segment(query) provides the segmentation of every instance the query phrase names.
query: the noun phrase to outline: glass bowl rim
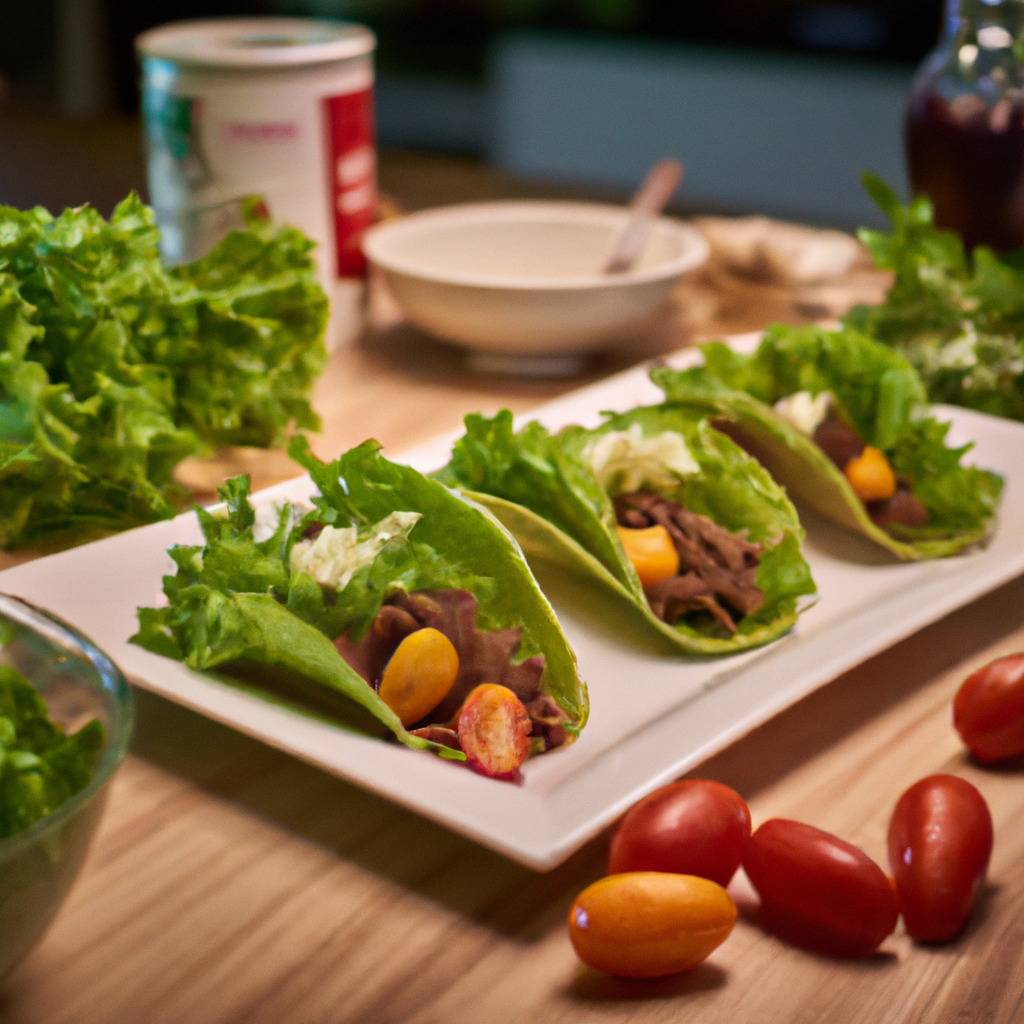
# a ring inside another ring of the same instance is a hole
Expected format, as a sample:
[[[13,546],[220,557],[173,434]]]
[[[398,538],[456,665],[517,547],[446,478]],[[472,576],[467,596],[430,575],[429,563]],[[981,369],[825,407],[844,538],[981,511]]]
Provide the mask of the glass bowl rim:
[[[124,759],[134,727],[134,703],[131,689],[123,674],[108,656],[88,638],[62,619],[14,595],[0,592],[0,620],[6,619],[26,628],[50,642],[73,650],[91,664],[99,675],[101,688],[112,698],[110,720],[106,728],[107,738],[95,770],[87,785],[60,804],[57,808],[22,831],[7,837],[0,837],[0,864],[18,852],[35,844],[43,835],[70,820],[104,787]]]

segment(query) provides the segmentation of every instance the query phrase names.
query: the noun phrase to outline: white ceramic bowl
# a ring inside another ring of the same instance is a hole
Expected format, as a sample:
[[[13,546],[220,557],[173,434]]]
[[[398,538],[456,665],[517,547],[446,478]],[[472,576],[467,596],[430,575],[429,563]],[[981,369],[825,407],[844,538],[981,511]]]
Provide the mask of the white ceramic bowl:
[[[449,206],[412,214],[372,228],[364,238],[365,255],[382,273],[390,290],[410,321],[428,333],[489,356],[540,359],[577,356],[622,342],[657,310],[679,279],[706,260],[708,248],[703,236],[692,227],[668,218],[659,218],[642,257],[631,271],[613,276],[599,272],[627,215],[626,208],[592,203],[549,201],[503,201]]]

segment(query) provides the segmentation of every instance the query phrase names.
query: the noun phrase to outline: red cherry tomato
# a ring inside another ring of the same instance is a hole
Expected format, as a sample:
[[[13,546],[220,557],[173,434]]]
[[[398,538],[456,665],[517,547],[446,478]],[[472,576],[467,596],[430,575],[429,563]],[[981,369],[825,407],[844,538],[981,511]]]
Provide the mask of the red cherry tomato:
[[[908,934],[919,941],[938,942],[951,939],[964,927],[983,884],[993,844],[993,826],[989,808],[978,790],[965,780],[949,775],[934,775],[921,780],[907,790],[897,803],[890,822],[888,838],[889,856],[900,908]]]
[[[964,742],[979,761],[988,762],[1024,755],[1024,652],[996,659],[970,676],[962,685],[954,700],[954,725]]]
[[[773,819],[763,824],[752,836],[743,859],[743,867],[760,897],[763,921],[776,934],[799,945],[831,954],[862,957],[873,952],[894,929],[898,918],[896,895],[889,880],[880,867],[858,848],[822,830],[793,820]]]
[[[608,870],[610,874],[638,871],[656,871],[700,876],[726,887],[740,864],[751,830],[751,817],[747,805],[738,793],[725,785],[709,780],[683,780],[659,788],[641,800],[628,811],[613,837]]]

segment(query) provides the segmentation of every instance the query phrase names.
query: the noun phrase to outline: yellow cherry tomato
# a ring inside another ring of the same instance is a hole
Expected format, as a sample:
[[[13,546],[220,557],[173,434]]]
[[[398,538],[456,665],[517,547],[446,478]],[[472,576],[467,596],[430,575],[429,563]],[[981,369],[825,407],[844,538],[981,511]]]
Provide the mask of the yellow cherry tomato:
[[[891,498],[896,489],[896,479],[892,468],[885,456],[879,449],[867,445],[860,455],[853,458],[845,465],[844,472],[853,490],[862,501],[866,502]]]
[[[737,916],[737,908],[726,890],[715,882],[696,876],[656,872],[631,872],[606,876],[580,893],[569,911],[569,937],[579,958],[597,970],[617,977],[648,978],[665,976],[693,968],[706,959],[730,934]]]
[[[384,669],[379,690],[380,697],[398,716],[404,725],[409,725],[421,719],[446,697],[454,684],[459,672],[459,660],[457,652],[450,640],[437,629],[427,627],[411,633],[400,642]]]
[[[679,557],[668,530],[662,525],[658,524],[647,528],[637,529],[619,526],[618,533],[628,558],[634,567],[642,583],[646,588],[678,574],[679,568]]]

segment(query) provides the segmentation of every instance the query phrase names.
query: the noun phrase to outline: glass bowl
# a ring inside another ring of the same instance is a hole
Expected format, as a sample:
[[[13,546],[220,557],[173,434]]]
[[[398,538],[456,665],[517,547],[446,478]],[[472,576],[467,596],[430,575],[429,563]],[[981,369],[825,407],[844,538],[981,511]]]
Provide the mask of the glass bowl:
[[[11,970],[39,940],[58,911],[81,866],[105,804],[107,785],[125,755],[133,724],[133,698],[125,678],[107,656],[73,628],[17,598],[0,593],[0,664],[12,666],[33,684],[48,705],[51,717],[68,731],[74,731],[94,717],[104,725],[105,741],[93,776],[87,786],[23,832],[0,840],[0,978]]]

